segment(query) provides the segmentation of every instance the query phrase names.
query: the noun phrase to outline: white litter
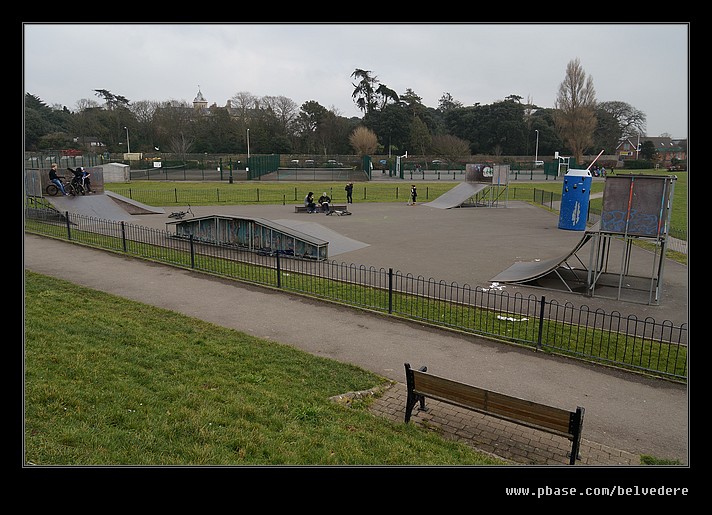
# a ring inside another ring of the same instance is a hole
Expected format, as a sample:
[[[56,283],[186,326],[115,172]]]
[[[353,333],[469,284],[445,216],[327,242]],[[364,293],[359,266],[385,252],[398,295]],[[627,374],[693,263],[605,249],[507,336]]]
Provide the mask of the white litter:
[[[499,315],[496,317],[501,320],[516,322],[528,321],[527,320],[529,319],[526,318],[516,319],[512,317],[506,317]]]

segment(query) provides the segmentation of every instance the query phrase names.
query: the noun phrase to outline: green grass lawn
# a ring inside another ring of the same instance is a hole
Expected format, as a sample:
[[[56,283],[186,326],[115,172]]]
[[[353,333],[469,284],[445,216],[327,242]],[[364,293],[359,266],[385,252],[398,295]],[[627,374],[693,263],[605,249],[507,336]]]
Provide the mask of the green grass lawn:
[[[315,356],[275,342],[263,340],[171,312],[74,285],[65,281],[25,272],[25,387],[24,398],[25,462],[40,465],[495,465],[503,463],[413,424],[395,423],[373,415],[367,410],[368,400],[355,401],[350,408],[328,400],[331,396],[383,386],[388,380],[356,367]],[[74,306],[78,297],[90,310],[90,316],[57,317],[47,306]]]

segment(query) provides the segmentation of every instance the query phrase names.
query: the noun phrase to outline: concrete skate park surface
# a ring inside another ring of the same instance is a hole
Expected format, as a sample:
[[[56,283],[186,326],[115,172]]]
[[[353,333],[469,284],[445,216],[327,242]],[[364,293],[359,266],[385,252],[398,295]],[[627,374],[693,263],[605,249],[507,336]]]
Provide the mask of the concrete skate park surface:
[[[388,268],[429,279],[473,287],[493,288],[492,279],[516,262],[549,259],[564,255],[579,243],[583,232],[558,229],[558,214],[523,202],[509,201],[506,207],[474,207],[447,209],[434,209],[422,204],[410,206],[405,203],[356,203],[348,205],[351,216],[328,216],[321,214],[294,213],[293,205],[190,206],[196,217],[217,214],[265,218],[296,227],[303,232],[308,232],[303,223],[317,224],[350,240],[346,250],[329,255],[335,260],[349,264]],[[601,308],[608,313],[617,309],[623,316],[653,317],[657,321],[669,320],[677,324],[688,323],[688,281],[687,266],[666,259],[660,305],[650,305],[601,297],[586,297],[560,289],[552,290],[524,285],[502,284],[493,286],[512,295],[517,292],[527,295],[546,296],[547,300],[570,302],[575,306],[585,305],[593,309]],[[634,246],[630,265],[632,275],[650,277],[652,253]],[[148,215],[132,216],[132,223],[163,229],[171,219],[166,215]],[[590,242],[579,253],[584,264],[588,264]],[[328,231],[312,234],[328,241]],[[171,211],[187,210],[188,205],[165,209]],[[612,262],[619,258],[612,250]]]
[[[351,363],[403,384],[405,361],[417,367],[426,364],[433,373],[485,388],[569,409],[579,405],[586,407],[584,438],[608,447],[688,463],[688,407],[687,386],[521,349],[471,336],[464,336],[311,300],[234,283],[45,238],[25,236],[25,265],[28,269],[230,327],[300,348],[310,353]],[[509,201],[506,207],[475,207],[444,210],[402,203],[356,203],[348,206],[352,216],[294,213],[293,204],[262,206],[190,206],[196,217],[220,214],[315,223],[366,245],[334,256],[337,261],[394,270],[462,285],[491,287],[490,279],[515,262],[556,257],[566,253],[581,240],[581,231],[558,230],[558,214],[525,203]],[[571,293],[517,285],[503,286],[508,293],[519,292],[606,310],[686,324],[687,320],[688,267],[666,260],[662,299],[657,306],[590,298]],[[165,230],[169,211],[185,210],[188,206],[166,207],[166,213],[131,216],[131,222]],[[319,332],[326,321],[337,338],[327,344],[309,336]],[[78,265],[56,267],[59,254],[65,258]],[[637,255],[639,248],[630,263],[635,268]],[[240,311],[240,318],[229,315]]]

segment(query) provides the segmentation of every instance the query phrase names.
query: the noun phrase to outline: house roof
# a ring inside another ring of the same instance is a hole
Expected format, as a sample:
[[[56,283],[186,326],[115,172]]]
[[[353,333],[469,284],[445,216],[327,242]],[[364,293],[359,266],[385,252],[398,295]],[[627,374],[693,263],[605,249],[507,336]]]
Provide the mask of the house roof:
[[[673,139],[669,137],[653,137],[641,136],[639,141],[641,144],[648,141],[652,142],[658,152],[669,152],[686,150],[687,144],[687,140]],[[637,138],[625,138],[620,140],[616,148],[618,149],[627,142],[634,148],[638,145],[638,139]]]

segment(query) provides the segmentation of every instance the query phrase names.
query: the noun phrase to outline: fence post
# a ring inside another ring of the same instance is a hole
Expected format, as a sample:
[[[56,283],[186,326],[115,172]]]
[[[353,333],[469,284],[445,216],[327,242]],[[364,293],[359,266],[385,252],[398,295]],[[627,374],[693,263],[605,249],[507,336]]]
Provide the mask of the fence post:
[[[281,271],[280,254],[278,250],[275,251],[276,261],[277,287],[281,289]]]
[[[177,188],[174,188],[174,198],[176,205],[178,202]]]
[[[545,296],[541,296],[541,302],[539,318],[539,328],[537,340],[537,350],[541,350],[542,346],[543,332],[544,310],[545,306]]]
[[[195,255],[194,242],[194,238],[192,234],[189,236],[190,250],[190,254],[191,268],[195,268]]]
[[[126,253],[127,251],[127,243],[125,229],[125,223],[126,222],[122,221],[120,222],[121,226],[122,240],[122,244],[123,252]]]
[[[393,269],[389,267],[388,278],[388,313],[392,315],[392,306],[393,284]]]
[[[65,211],[65,216],[67,232],[67,239],[71,241],[71,227],[70,216],[68,211]]]

